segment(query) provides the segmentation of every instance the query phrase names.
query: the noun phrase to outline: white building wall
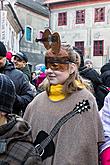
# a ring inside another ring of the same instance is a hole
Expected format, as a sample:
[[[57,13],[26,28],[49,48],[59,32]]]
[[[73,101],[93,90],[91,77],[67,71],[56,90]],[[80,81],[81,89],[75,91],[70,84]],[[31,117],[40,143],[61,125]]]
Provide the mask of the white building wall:
[[[53,9],[51,11],[51,28],[53,31],[57,31],[60,33],[62,42],[65,42],[70,44],[74,47],[75,41],[84,41],[85,54],[85,58],[90,58],[93,60],[95,68],[99,69],[102,65],[110,59],[110,2],[103,2],[99,3],[98,3],[90,5],[77,6]],[[96,40],[104,40],[104,56],[93,56],[93,41]],[[95,8],[99,8],[101,7],[105,7],[105,21],[103,22],[99,22],[95,23],[94,20],[95,13]],[[76,24],[76,10],[84,10],[85,8],[85,24]],[[65,26],[58,26],[58,13],[60,13],[61,12],[67,12],[67,25]]]
[[[19,43],[18,34],[16,34],[15,30],[13,28],[7,18],[7,12],[5,11],[0,11],[0,21],[1,19],[0,24],[0,35],[1,33],[0,37],[0,41],[2,41],[5,45],[7,49],[7,51],[16,52],[19,50]],[[2,17],[3,13],[5,13],[5,17]]]

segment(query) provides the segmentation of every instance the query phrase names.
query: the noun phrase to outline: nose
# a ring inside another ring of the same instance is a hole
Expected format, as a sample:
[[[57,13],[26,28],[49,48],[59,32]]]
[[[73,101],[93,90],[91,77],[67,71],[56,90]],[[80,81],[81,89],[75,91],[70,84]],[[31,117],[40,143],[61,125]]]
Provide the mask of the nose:
[[[50,68],[49,67],[46,71],[46,73],[53,73],[53,70]]]

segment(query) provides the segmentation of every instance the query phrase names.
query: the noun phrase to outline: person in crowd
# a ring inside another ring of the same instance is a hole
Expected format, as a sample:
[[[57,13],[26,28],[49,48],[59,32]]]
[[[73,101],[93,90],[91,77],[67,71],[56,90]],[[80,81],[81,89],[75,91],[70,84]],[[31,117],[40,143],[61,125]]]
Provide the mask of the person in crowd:
[[[43,86],[43,83],[46,77],[46,69],[45,64],[39,64],[35,66],[35,71],[36,75],[34,79],[33,77],[33,80],[35,84],[37,90],[37,94],[38,94],[45,90]]]
[[[94,97],[92,93],[87,89],[88,85],[81,77],[78,72],[78,68],[80,65],[80,57],[78,53],[69,46],[63,46],[59,47],[55,46],[55,50],[53,46],[47,50],[45,58],[45,63],[47,71],[46,72],[48,80],[48,84],[46,90],[35,97],[33,101],[27,107],[23,118],[28,121],[32,128],[32,133],[33,141],[35,141],[38,133],[43,130],[49,133],[54,126],[58,121],[63,116],[74,109],[79,102],[82,103],[83,99],[88,100],[90,107],[87,111],[76,115],[65,123],[61,128],[58,133],[54,139],[55,147],[55,154],[43,161],[43,165],[74,165],[72,164],[79,165],[98,165],[98,146],[103,142],[104,138],[102,124],[99,116],[96,102]],[[59,50],[57,53],[55,51],[56,49]]]
[[[37,93],[36,88],[31,82],[31,73],[29,67],[27,63],[28,62],[28,58],[26,54],[22,52],[19,52],[13,55],[13,60],[12,60],[15,65],[16,69],[21,70],[23,72],[26,79],[28,81],[33,93],[33,97],[35,97]]]
[[[110,90],[110,60],[109,62],[103,65],[100,70],[101,74],[100,75],[104,85],[108,87]]]
[[[31,74],[31,82],[35,87],[36,85],[35,84],[37,77],[37,75],[35,71],[32,71]]]
[[[102,108],[99,113],[101,118],[104,130],[105,139],[105,143],[104,144],[100,146],[100,151],[101,165],[110,165],[110,93],[108,93],[108,94],[105,98],[104,102],[104,106]]]
[[[0,164],[3,165],[7,164],[8,165],[40,165],[40,157],[38,160],[38,157],[35,151],[34,146],[30,144],[32,143],[33,144],[32,139],[31,132],[31,128],[27,122],[20,117],[14,114],[12,114],[13,109],[13,105],[16,97],[16,92],[15,87],[13,82],[9,77],[4,74],[1,74],[0,72]],[[33,152],[32,150],[33,148]]]
[[[28,62],[28,58],[26,54],[22,52],[17,52],[17,53],[13,55],[13,60],[12,60],[15,65],[15,67],[23,72],[27,80],[30,81],[31,79],[31,73],[29,67],[27,63]]]
[[[31,89],[29,84],[25,78],[24,74],[19,70],[15,68],[14,64],[13,63],[13,62],[7,60],[6,57],[6,53],[7,53],[5,45],[1,42],[0,43],[0,73],[3,73],[10,77],[10,78],[14,83],[16,90],[16,97],[13,108],[13,112],[20,115],[21,114],[24,112],[28,104],[32,101],[33,97],[33,93]]]
[[[84,66],[86,66],[88,68],[93,68],[93,61],[90,59],[85,59],[84,62]]]
[[[46,77],[46,72],[45,74],[46,68],[44,64],[39,64],[36,66],[36,70],[39,70],[39,73],[36,80],[36,86],[38,87]]]
[[[91,59],[86,59],[85,58],[84,63],[85,68],[80,71],[80,74],[82,77],[91,81],[91,86],[92,84],[93,90],[95,92],[93,92],[97,102],[98,106],[98,110],[99,110],[103,107],[104,101],[104,97],[105,99],[106,94],[108,94],[108,89],[107,92],[103,85],[103,83],[99,74],[93,67],[93,63]]]

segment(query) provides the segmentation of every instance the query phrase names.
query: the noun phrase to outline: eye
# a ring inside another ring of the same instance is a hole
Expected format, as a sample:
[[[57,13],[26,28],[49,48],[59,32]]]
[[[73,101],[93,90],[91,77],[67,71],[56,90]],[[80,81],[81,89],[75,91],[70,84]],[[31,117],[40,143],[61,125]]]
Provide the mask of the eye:
[[[59,69],[59,65],[57,64],[52,64],[52,68],[55,68],[53,69],[58,70]]]

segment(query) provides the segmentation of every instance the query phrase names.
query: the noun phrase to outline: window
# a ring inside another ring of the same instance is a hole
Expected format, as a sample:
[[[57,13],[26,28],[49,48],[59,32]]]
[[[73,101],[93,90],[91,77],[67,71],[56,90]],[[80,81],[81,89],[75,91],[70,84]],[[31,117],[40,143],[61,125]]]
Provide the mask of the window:
[[[94,41],[94,56],[103,56],[103,49],[104,41],[102,40],[97,40],[99,41]]]
[[[26,41],[32,42],[32,28],[28,26],[27,26],[25,30],[25,35]]]
[[[80,42],[75,42],[75,47],[76,47],[81,50],[83,55],[84,55],[84,41],[78,41]]]
[[[67,25],[67,12],[62,12],[64,13],[58,13],[58,26]]]
[[[76,24],[80,24],[85,23],[85,10],[80,10],[76,11]]]
[[[102,8],[96,8],[95,11],[95,22],[101,22],[105,21],[105,8],[104,7]]]

